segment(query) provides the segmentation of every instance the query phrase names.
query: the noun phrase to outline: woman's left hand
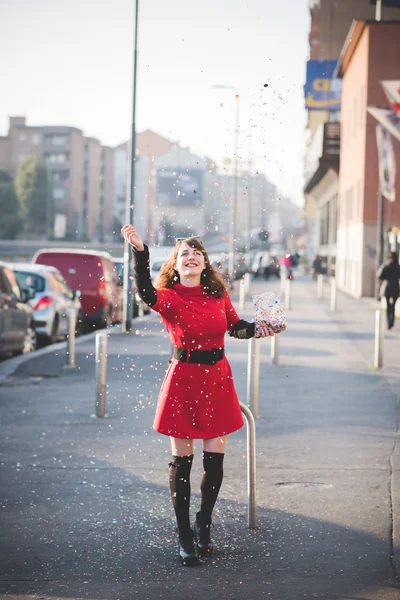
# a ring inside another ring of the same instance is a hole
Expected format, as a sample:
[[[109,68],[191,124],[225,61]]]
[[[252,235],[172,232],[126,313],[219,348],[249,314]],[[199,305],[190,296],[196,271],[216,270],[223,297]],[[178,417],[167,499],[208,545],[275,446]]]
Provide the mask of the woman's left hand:
[[[257,332],[254,337],[257,338],[262,338],[272,336],[276,335],[275,334],[271,327],[265,325],[259,327]]]
[[[257,334],[253,337],[257,338],[261,338],[273,336],[277,334],[279,334],[285,331],[286,330],[286,326],[285,324],[279,332],[274,332],[272,328],[267,325],[263,325],[265,326],[259,326]]]

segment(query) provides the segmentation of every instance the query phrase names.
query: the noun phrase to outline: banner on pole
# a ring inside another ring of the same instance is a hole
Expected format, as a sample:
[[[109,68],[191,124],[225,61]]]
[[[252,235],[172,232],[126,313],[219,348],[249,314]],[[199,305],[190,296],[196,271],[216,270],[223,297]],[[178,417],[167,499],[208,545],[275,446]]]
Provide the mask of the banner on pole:
[[[396,164],[391,133],[386,128],[379,124],[376,126],[376,131],[379,165],[379,173],[380,193],[390,202],[395,202],[395,188]]]

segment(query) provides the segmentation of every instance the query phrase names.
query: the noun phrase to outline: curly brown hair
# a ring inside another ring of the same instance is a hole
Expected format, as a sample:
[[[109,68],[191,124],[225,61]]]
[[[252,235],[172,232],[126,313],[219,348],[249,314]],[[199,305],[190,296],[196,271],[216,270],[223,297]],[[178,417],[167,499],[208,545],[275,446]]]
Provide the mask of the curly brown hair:
[[[160,289],[171,288],[180,281],[179,274],[174,267],[175,266],[179,250],[182,244],[185,243],[191,247],[201,251],[204,257],[205,267],[201,275],[201,284],[204,288],[205,294],[219,298],[223,297],[229,288],[228,284],[224,281],[222,277],[211,265],[207,252],[198,238],[188,238],[187,239],[178,241],[173,248],[171,255],[167,261],[162,266],[159,274],[155,282],[155,288]]]

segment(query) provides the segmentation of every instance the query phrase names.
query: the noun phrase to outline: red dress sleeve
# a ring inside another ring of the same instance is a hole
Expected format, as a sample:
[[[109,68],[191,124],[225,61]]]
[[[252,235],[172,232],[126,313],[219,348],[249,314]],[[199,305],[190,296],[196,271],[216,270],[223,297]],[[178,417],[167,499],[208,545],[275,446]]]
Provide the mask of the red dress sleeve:
[[[232,304],[231,300],[228,294],[224,295],[225,305],[226,315],[228,326],[228,331],[230,331],[234,326],[234,325],[240,321],[240,319],[235,309]]]
[[[172,320],[176,312],[177,306],[177,302],[176,293],[170,289],[166,288],[164,289],[157,289],[157,300],[155,304],[151,306],[151,309],[159,313],[163,317],[168,320]]]

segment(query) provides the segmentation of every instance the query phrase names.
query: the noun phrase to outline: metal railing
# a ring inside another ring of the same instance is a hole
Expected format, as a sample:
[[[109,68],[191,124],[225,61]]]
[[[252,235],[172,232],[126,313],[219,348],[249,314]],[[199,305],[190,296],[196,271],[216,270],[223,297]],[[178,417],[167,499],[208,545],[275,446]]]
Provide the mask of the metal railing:
[[[248,526],[251,530],[256,528],[256,435],[254,418],[248,407],[242,403],[240,403],[240,408],[246,419],[247,439],[247,478],[248,500]]]

